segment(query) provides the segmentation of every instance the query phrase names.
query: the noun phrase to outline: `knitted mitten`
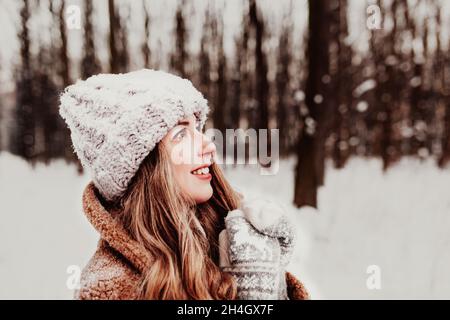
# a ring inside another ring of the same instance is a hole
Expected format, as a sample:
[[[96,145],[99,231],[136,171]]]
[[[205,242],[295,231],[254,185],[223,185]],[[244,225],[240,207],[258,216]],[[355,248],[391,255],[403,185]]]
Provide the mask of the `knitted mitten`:
[[[293,226],[294,224],[290,217],[288,216],[287,211],[278,204],[270,200],[258,198],[245,198],[242,202],[242,210],[244,213],[246,219],[250,222],[252,226],[260,232],[271,237],[278,239],[281,251],[280,263],[281,267],[285,267],[289,264],[296,242],[295,231]]]
[[[238,288],[238,299],[288,299],[286,289],[285,268],[289,261],[293,250],[295,239],[295,234],[290,222],[284,214],[280,207],[271,202],[259,199],[243,201],[242,208],[229,212],[225,220],[226,229],[218,236],[221,249],[220,262],[223,271],[229,272],[235,277]]]

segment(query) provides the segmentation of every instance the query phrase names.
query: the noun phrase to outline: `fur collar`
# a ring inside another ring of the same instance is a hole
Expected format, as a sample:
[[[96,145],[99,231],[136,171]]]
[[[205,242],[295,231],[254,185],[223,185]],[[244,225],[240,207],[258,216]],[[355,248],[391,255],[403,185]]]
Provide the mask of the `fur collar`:
[[[84,213],[89,221],[100,234],[101,238],[107,242],[110,246],[121,254],[137,269],[142,273],[143,271],[148,269],[151,265],[152,259],[143,246],[131,238],[127,231],[114,219],[112,214],[105,209],[100,200],[96,188],[91,181],[85,188],[82,200]]]

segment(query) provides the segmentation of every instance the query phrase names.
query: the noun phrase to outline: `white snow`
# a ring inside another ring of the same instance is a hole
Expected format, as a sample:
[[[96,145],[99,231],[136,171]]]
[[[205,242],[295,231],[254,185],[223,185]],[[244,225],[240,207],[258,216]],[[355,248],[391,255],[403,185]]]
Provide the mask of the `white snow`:
[[[24,161],[3,151],[0,155],[0,199],[1,203],[0,230],[0,299],[71,299],[72,291],[67,289],[66,282],[70,279],[66,269],[72,265],[84,265],[89,260],[89,254],[94,252],[98,236],[83,215],[81,207],[81,192],[89,180],[86,176],[78,176],[74,166],[67,166],[64,161],[55,161],[48,167],[39,164],[34,170]]]
[[[343,170],[335,170],[328,163],[325,185],[319,191],[319,209],[308,208],[296,209],[292,206],[294,159],[282,160],[278,173],[272,176],[262,175],[256,166],[246,168],[241,165],[234,169],[226,169],[226,175],[232,184],[240,190],[254,194],[262,194],[281,203],[294,215],[298,234],[296,251],[288,268],[308,287],[313,299],[336,298],[378,299],[407,298],[450,298],[450,231],[450,169],[438,170],[431,160],[422,162],[406,158],[383,175],[380,160],[355,158]],[[34,170],[21,159],[4,152],[0,154],[0,199],[2,204],[0,230],[0,299],[22,298],[71,299],[73,292],[65,285],[73,280],[67,272],[68,267],[75,265],[83,267],[95,249],[98,236],[81,212],[81,192],[90,179],[86,175],[78,176],[74,167],[62,161],[52,162],[50,166],[38,165]],[[366,285],[368,277],[367,268],[373,265],[380,267],[381,290],[369,290]]]

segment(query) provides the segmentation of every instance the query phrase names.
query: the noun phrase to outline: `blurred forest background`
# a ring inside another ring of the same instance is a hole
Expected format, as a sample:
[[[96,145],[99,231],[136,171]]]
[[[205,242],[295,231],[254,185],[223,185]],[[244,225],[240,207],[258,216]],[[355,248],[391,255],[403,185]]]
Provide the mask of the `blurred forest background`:
[[[223,131],[227,128],[278,128],[280,136],[280,156],[293,156],[297,160],[294,199],[295,206],[317,206],[317,190],[324,182],[325,161],[330,158],[337,168],[343,168],[351,156],[380,157],[386,170],[404,156],[434,159],[437,166],[444,168],[450,160],[450,22],[447,1],[420,0],[364,1],[363,11],[356,13],[351,10],[353,1],[337,0],[282,1],[282,20],[274,22],[270,14],[273,6],[278,6],[278,2],[263,6],[260,1],[243,0],[235,13],[240,22],[232,37],[232,51],[225,50],[224,36],[229,26],[223,21],[224,2],[203,1],[202,12],[195,11],[194,0],[177,1],[168,23],[172,28],[169,36],[156,44],[152,39],[159,31],[151,27],[156,17],[152,13],[154,1],[129,1],[105,0],[101,7],[98,1],[80,0],[81,30],[70,30],[66,22],[69,8],[75,1],[19,0],[4,13],[18,17],[1,23],[13,23],[18,47],[12,63],[7,65],[1,57],[10,44],[3,41],[0,51],[0,73],[10,73],[11,82],[4,80],[0,89],[0,150],[6,150],[33,163],[49,161],[58,157],[77,163],[71,144],[68,130],[58,113],[58,95],[67,85],[100,72],[124,72],[145,67],[166,70],[190,79],[206,95],[212,109],[209,125]],[[75,60],[71,55],[70,32],[82,33],[81,56]],[[350,18],[361,13],[358,37],[350,37]],[[37,17],[50,21],[36,33],[32,30],[31,21]],[[106,36],[95,26],[100,17],[108,19]],[[303,9],[303,28],[296,27],[300,1]],[[192,26],[200,23],[200,35],[191,36]],[[139,14],[139,33],[131,25],[136,19],[136,7]],[[380,28],[370,28],[370,20],[380,18]],[[130,50],[130,41],[137,42],[139,50]],[[160,49],[166,43],[171,49],[167,52]],[[5,4],[7,0],[0,0],[0,11]],[[368,7],[379,11],[366,12]]]

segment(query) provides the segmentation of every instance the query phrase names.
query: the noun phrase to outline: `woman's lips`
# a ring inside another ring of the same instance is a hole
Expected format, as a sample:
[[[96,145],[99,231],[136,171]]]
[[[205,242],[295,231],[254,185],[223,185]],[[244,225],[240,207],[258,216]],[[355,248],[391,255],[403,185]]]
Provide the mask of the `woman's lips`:
[[[207,181],[211,180],[212,176],[210,173],[206,173],[208,174],[197,174],[199,175],[194,174],[194,176],[202,180],[209,180]]]

